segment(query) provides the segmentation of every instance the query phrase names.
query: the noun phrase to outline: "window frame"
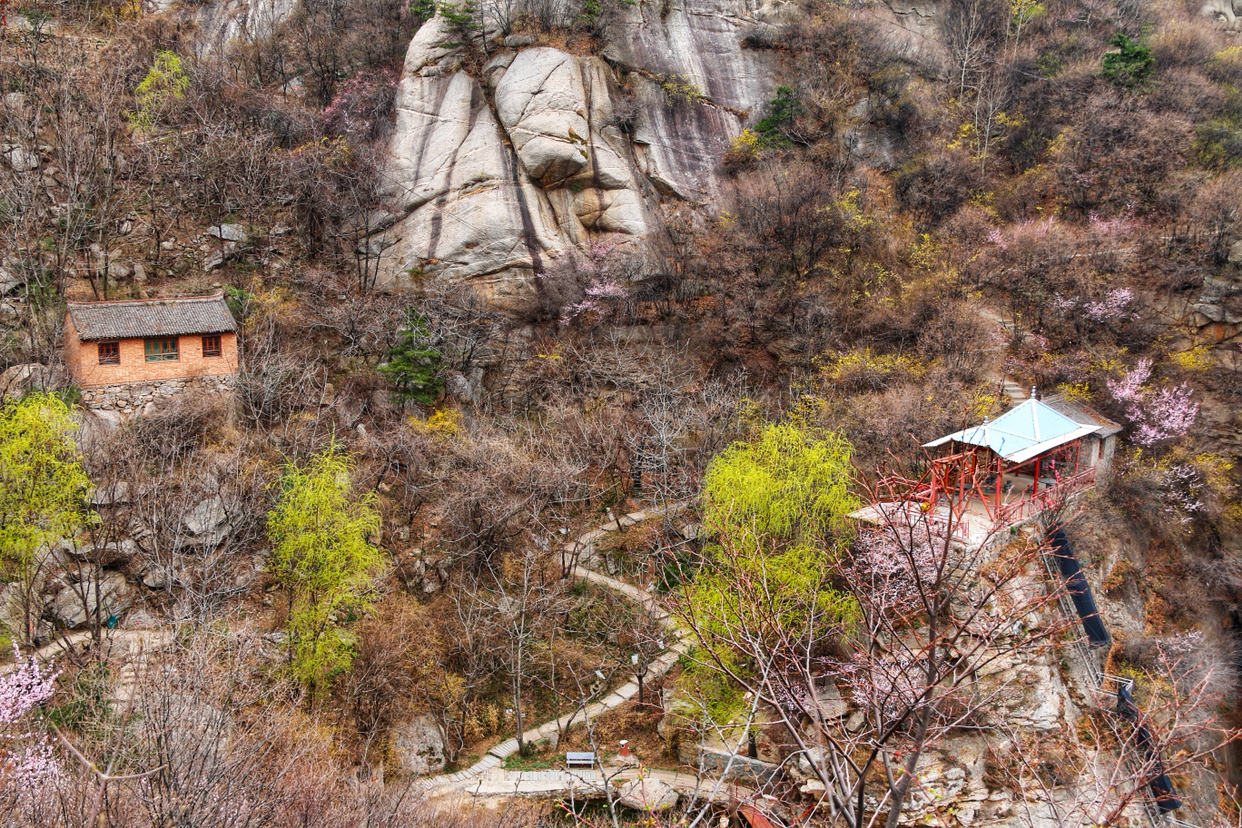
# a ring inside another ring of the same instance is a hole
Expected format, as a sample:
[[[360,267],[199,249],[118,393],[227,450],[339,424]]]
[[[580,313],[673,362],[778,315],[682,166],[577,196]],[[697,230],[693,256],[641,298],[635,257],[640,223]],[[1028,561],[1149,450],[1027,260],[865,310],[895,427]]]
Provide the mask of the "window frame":
[[[218,334],[202,335],[202,356],[205,358],[221,358],[223,355],[223,346],[222,335]],[[213,342],[215,347],[209,347],[209,342]]]
[[[116,365],[120,364],[119,340],[115,341],[102,341],[97,343],[98,364],[103,365]]]
[[[146,362],[179,361],[179,337],[173,336],[167,337],[144,337],[144,356]],[[162,349],[171,343],[171,350]],[[153,349],[153,345],[158,346]]]

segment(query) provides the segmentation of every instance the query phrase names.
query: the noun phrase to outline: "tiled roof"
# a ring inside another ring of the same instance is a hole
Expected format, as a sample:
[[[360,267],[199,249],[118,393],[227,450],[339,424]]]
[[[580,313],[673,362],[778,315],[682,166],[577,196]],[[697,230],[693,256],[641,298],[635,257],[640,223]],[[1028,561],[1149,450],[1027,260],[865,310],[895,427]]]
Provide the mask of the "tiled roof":
[[[1046,397],[1042,400],[1044,404],[1082,425],[1093,425],[1100,426],[1102,430],[1097,433],[1102,437],[1106,437],[1118,433],[1122,430],[1122,426],[1108,419],[1094,411],[1074,402],[1069,401],[1060,395]]]
[[[1023,462],[1052,449],[1084,436],[1102,431],[1105,427],[1098,423],[1082,424],[1040,401],[1032,398],[1021,403],[991,422],[959,431],[926,444],[925,447],[934,447],[950,441],[985,447],[1011,462]]]
[[[211,296],[147,300],[68,303],[67,308],[80,339],[84,341],[161,336],[172,336],[234,332],[238,327],[222,296],[218,294]]]

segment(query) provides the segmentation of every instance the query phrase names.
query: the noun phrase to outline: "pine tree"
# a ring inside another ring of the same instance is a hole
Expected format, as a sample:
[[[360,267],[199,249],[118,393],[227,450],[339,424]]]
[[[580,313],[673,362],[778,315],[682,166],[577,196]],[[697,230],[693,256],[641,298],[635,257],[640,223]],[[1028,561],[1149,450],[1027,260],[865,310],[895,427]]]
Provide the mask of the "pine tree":
[[[426,317],[411,308],[407,313],[405,323],[399,332],[398,342],[388,351],[385,362],[378,367],[379,371],[393,381],[398,395],[403,399],[410,399],[420,404],[429,405],[435,402],[443,388],[443,380],[439,375],[442,365],[442,354],[430,344],[430,337]]]

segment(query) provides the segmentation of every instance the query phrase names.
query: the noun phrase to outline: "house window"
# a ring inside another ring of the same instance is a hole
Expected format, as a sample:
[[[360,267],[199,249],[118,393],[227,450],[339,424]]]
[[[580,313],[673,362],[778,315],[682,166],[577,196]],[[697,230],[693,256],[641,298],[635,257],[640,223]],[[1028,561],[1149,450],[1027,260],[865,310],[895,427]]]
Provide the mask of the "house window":
[[[99,364],[120,364],[119,347],[119,342],[100,342],[98,345]]]
[[[145,361],[165,361],[178,359],[178,342],[176,337],[161,337],[159,338],[148,338],[144,340]]]
[[[221,336],[217,335],[202,336],[202,353],[203,357],[221,357],[222,353]]]

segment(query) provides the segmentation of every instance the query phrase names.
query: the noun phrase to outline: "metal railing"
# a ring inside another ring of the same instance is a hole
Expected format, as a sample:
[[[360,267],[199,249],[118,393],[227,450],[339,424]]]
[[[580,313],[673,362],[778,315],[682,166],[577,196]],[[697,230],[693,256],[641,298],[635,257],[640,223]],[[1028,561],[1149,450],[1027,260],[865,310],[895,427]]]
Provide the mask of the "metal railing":
[[[1105,673],[1096,666],[1096,659],[1091,648],[1087,643],[1085,634],[1076,634],[1069,645],[1078,656],[1093,695],[1098,696],[1108,695],[1113,700],[1122,687],[1133,690],[1135,679]],[[1058,604],[1067,621],[1077,623],[1081,620],[1068,594],[1058,567],[1049,551],[1045,550],[1042,557],[1052,584],[1059,585]],[[1145,790],[1140,803],[1152,828],[1199,828],[1199,826],[1170,816],[1160,810],[1155,799]],[[1136,779],[1141,777],[1147,769],[1148,762],[1137,755],[1133,748],[1123,744],[1120,750],[1121,757],[1127,771]],[[1098,708],[1111,715],[1115,714],[1115,703],[1102,704],[1097,700],[1093,700]],[[1114,685],[1112,690],[1107,689],[1108,685]]]
[[[1085,674],[1093,692],[1100,692],[1105,675],[1096,665],[1092,650],[1088,643],[1084,633],[1078,631],[1068,643],[1078,656],[1084,668]],[[1067,620],[1075,624],[1074,629],[1081,630],[1080,621],[1077,611],[1071,600],[1067,589],[1059,587],[1057,599],[1062,613]],[[1053,560],[1053,556],[1046,549],[1041,557],[1052,584],[1063,584],[1063,579],[1058,566]]]

